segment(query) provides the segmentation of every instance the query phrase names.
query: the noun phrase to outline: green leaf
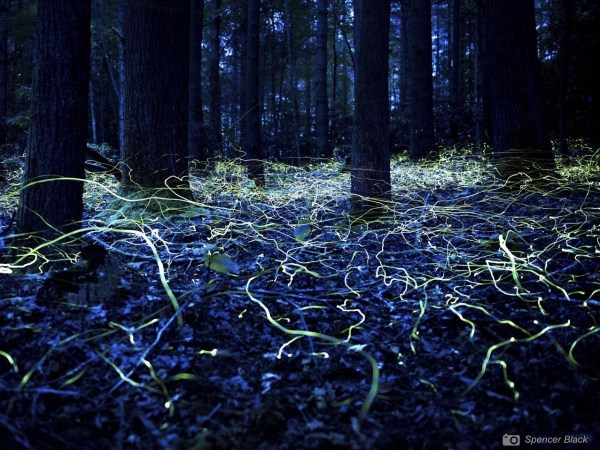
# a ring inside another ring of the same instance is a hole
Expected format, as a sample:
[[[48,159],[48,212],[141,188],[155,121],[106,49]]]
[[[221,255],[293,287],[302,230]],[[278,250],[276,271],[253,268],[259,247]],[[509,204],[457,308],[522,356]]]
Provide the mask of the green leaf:
[[[210,269],[216,272],[226,274],[239,274],[239,265],[228,256],[229,255],[218,253],[211,253],[207,252],[204,256],[205,265]]]
[[[295,238],[297,242],[303,242],[310,234],[312,230],[310,224],[300,224],[294,231],[294,238]]]

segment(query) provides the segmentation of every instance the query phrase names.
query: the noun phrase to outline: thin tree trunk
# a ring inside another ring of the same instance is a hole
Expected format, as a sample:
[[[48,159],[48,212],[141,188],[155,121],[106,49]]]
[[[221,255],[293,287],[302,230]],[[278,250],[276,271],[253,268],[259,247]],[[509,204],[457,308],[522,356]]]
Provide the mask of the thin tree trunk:
[[[260,0],[248,0],[247,43],[245,85],[246,103],[245,123],[246,133],[244,147],[249,178],[259,187],[265,186],[265,182],[261,138],[261,108],[259,88],[259,54],[260,32]]]
[[[403,118],[403,121],[406,121],[406,117],[409,113],[409,64],[410,64],[408,56],[408,40],[406,23],[407,21],[407,8],[406,3],[402,3],[401,6],[400,37],[401,41],[400,62],[400,113]]]
[[[211,156],[215,156],[219,154],[223,142],[222,135],[221,96],[220,63],[220,59],[221,47],[220,43],[221,33],[221,0],[212,0],[212,7],[211,11],[213,15],[211,23],[211,32],[209,46],[210,46],[209,77],[209,101],[211,134]]]
[[[312,85],[313,83],[311,79],[305,79],[305,100],[304,107],[305,105],[304,116],[304,129],[300,143],[301,162],[307,161],[314,157],[314,146],[312,142],[313,126],[314,121],[313,118],[314,114],[313,111],[312,96],[313,98]]]
[[[271,9],[271,25],[270,34],[271,38],[270,53],[270,61],[271,65],[270,76],[270,82],[271,96],[270,100],[271,118],[271,126],[270,139],[272,143],[278,136],[280,131],[279,103],[278,98],[280,98],[277,87],[276,55],[275,34],[276,36],[274,10]],[[278,160],[282,160],[279,156]]]
[[[242,13],[240,27],[240,79],[243,87],[240,92],[240,96],[239,100],[240,104],[240,139],[241,147],[244,149],[248,142],[247,131],[247,124],[246,124],[248,109],[246,105],[247,98],[245,90],[246,86],[247,69],[248,61],[247,62],[248,46],[248,0],[240,0],[240,6],[242,9]]]
[[[91,77],[90,76],[89,87],[89,93],[88,97],[89,101],[89,113],[91,133],[91,140],[93,144],[97,144],[98,140],[97,128],[97,124],[95,110],[95,102],[94,89]]]
[[[190,48],[189,65],[190,69],[189,82],[189,121],[188,138],[189,154],[190,158],[198,161],[201,166],[200,169],[204,169],[209,159],[209,154],[206,140],[204,132],[204,121],[202,91],[202,37],[204,17],[204,0],[191,0],[190,11]]]
[[[208,74],[208,92],[210,116],[209,118],[211,131],[210,142],[210,152],[213,157],[220,153],[223,142],[223,138],[222,134],[223,128],[221,112],[221,0],[212,0],[210,10],[212,15],[210,32]]]
[[[476,6],[475,33],[475,45],[473,71],[474,72],[473,89],[473,110],[475,127],[474,138],[474,146],[476,151],[482,150],[482,131],[485,127],[484,122],[484,110],[485,106],[481,91],[481,69],[484,52],[482,28],[483,18],[483,8],[480,1]]]
[[[407,0],[405,4],[406,10],[406,23],[408,46],[410,105],[410,158],[415,159],[423,158],[434,150],[433,96],[431,28],[431,0]]]
[[[338,21],[334,20],[332,34],[333,38],[332,59],[332,79],[331,86],[332,84],[331,101],[332,109],[335,111],[337,107],[338,73],[338,59],[337,36],[337,22]],[[337,1],[334,2],[334,15],[338,14],[337,13]]]
[[[558,133],[559,149],[562,154],[567,154],[568,148],[566,134],[566,107],[565,103],[568,84],[568,73],[571,54],[572,7],[572,0],[561,0],[562,20],[562,27],[560,39],[559,95],[558,102]]]
[[[299,110],[297,89],[295,60],[292,47],[293,20],[289,6],[289,0],[284,0],[285,21],[288,67],[288,76],[290,93],[292,100],[293,137],[294,141],[295,164],[300,166],[301,158],[299,136]]]
[[[461,101],[461,64],[461,0],[452,0],[452,13],[451,54],[450,103],[451,112],[450,117],[450,137],[452,143],[457,143],[459,139],[459,126],[462,114]]]
[[[7,53],[8,35],[9,4],[9,0],[2,0],[0,3],[0,145],[5,145],[7,138],[7,95],[8,79],[7,75],[8,65]]]
[[[327,42],[328,38],[327,33],[328,20],[327,19],[327,0],[317,0],[317,21],[315,79],[315,103],[316,125],[316,156],[319,158],[331,158],[331,150],[329,142],[329,113],[327,83],[327,59],[328,61]]]
[[[123,30],[124,12],[124,3],[121,3],[119,17],[120,31],[120,37],[118,41],[119,63],[119,89],[118,93],[119,109],[118,107],[119,115],[119,146],[120,160],[124,162],[125,154],[125,118],[126,100],[125,96],[126,82],[126,67],[125,63],[126,55]]]

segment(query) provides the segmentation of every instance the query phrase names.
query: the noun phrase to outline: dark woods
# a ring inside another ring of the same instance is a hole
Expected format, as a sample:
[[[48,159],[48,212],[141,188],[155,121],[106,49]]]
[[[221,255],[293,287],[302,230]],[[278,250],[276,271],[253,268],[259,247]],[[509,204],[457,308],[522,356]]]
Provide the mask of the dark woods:
[[[599,15],[597,3],[583,0],[507,1],[399,1],[384,5],[363,1],[167,1],[106,0],[45,2],[7,0],[0,3],[0,137],[7,145],[5,155],[28,148],[24,184],[50,176],[83,178],[85,141],[115,147],[109,162],[96,160],[100,168],[114,171],[119,163],[122,187],[162,188],[169,177],[185,177],[190,163],[209,172],[219,158],[241,158],[257,186],[264,185],[263,159],[298,165],[352,152],[352,193],[359,198],[389,198],[389,154],[406,149],[414,160],[434,154],[443,145],[471,146],[480,150],[489,144],[498,159],[504,155],[552,164],[551,139],[556,139],[562,153],[568,154],[567,138],[583,138],[598,146],[598,101],[595,65],[586,63],[594,59],[600,44],[594,24]],[[53,227],[66,230],[81,220],[81,182],[55,181],[32,185],[22,191],[18,221],[20,231],[42,231],[38,213]],[[59,196],[65,210],[55,207]],[[187,184],[173,180],[179,190]],[[66,119],[54,126],[56,116]],[[362,199],[353,208],[363,209]]]
[[[505,442],[597,442],[599,306],[600,102],[600,2],[593,0],[0,0],[0,448],[348,449],[379,448],[461,449],[501,448]]]

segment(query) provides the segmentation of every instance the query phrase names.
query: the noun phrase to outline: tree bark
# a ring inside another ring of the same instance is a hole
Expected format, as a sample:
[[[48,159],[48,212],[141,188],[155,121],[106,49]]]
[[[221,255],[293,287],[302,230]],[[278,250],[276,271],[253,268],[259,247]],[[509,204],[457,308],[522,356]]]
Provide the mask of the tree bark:
[[[118,54],[119,76],[119,88],[117,97],[119,103],[118,107],[119,121],[118,129],[119,137],[119,152],[121,161],[123,161],[125,157],[125,102],[126,78],[125,74],[126,68],[125,59],[125,47],[123,30],[124,14],[124,3],[120,3],[119,20],[119,26],[120,36],[118,42]]]
[[[483,0],[484,31],[484,85],[489,131],[496,156],[500,158],[508,155],[535,160],[552,160],[549,141],[542,118],[539,90],[539,79],[534,8],[534,0]]]
[[[355,86],[354,90],[355,104],[351,166],[352,214],[376,215],[380,208],[379,200],[389,200],[391,196],[389,137],[389,98],[388,91],[390,6],[389,2],[364,0],[355,0],[354,22],[355,44]]]
[[[248,108],[246,106],[246,93],[245,89],[246,85],[247,67],[247,58],[248,18],[248,0],[239,0],[239,6],[242,10],[240,24],[240,68],[239,72],[241,89],[240,90],[239,100],[240,122],[239,126],[240,134],[240,142],[243,152],[246,147],[248,139],[246,135],[247,130],[246,117]]]
[[[288,74],[289,90],[292,101],[292,116],[293,120],[292,133],[294,141],[294,158],[296,166],[301,164],[301,158],[299,137],[300,129],[299,110],[296,75],[295,58],[293,53],[292,46],[293,20],[289,6],[289,0],[284,0],[285,22],[286,40],[288,64]]]
[[[561,0],[562,26],[560,38],[560,56],[558,106],[557,104],[558,114],[558,133],[559,149],[562,154],[567,154],[568,148],[566,134],[566,102],[568,83],[568,75],[571,53],[572,9],[573,9],[572,0]]]
[[[406,23],[409,88],[410,116],[410,134],[409,151],[411,159],[419,159],[425,157],[434,150],[433,94],[431,29],[431,0],[406,0],[404,4]]]
[[[90,30],[91,4],[89,0],[39,0],[36,33],[36,59],[31,107],[31,118],[24,178],[17,215],[17,227],[20,233],[28,233],[44,239],[54,238],[60,233],[78,229],[81,225],[83,209],[83,193],[84,159],[88,126],[88,96],[90,65]],[[61,177],[77,179],[73,180],[60,179]]]
[[[0,3],[0,145],[6,144],[7,134],[7,91],[8,75],[7,77],[8,63],[7,57],[9,6],[9,0],[1,0]]]
[[[245,139],[243,145],[249,177],[257,186],[261,187],[265,185],[262,148],[261,143],[261,106],[259,92],[259,53],[260,31],[260,0],[247,0],[247,41],[245,77],[245,105],[247,109],[244,115]]]
[[[317,24],[316,47],[315,82],[315,104],[316,126],[316,154],[317,158],[331,158],[331,147],[329,141],[329,112],[327,82],[327,62],[328,58],[327,45],[327,27],[328,23],[327,14],[327,0],[317,0]]]
[[[459,128],[461,123],[462,111],[461,74],[461,0],[452,0],[452,10],[451,53],[450,93],[450,139],[453,144],[457,143],[460,138]]]
[[[204,0],[191,0],[190,11],[190,47],[189,66],[190,70],[189,83],[189,117],[188,140],[189,154],[190,158],[196,160],[202,165],[206,165],[209,159],[209,155],[206,138],[204,130],[204,121],[202,91],[202,39],[204,20]]]
[[[165,188],[166,181],[171,177],[187,177],[188,138],[189,24],[190,3],[177,0],[155,0],[151,2],[128,0],[125,5],[123,30],[125,50],[125,142],[122,187],[128,189],[144,188],[157,189]],[[183,188],[190,188],[186,180],[172,180],[169,185],[179,185]]]
[[[221,87],[220,73],[221,49],[220,41],[221,35],[221,0],[212,0],[212,8],[210,9],[212,16],[210,32],[209,51],[209,85],[208,89],[209,99],[211,138],[210,152],[213,157],[220,153],[223,141],[222,134]]]

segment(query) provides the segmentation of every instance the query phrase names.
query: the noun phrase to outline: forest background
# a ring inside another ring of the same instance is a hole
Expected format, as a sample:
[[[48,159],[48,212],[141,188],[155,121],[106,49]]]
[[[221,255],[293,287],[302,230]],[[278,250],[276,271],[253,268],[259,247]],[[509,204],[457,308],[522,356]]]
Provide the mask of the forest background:
[[[594,442],[599,400],[597,351],[600,235],[599,70],[593,62],[600,52],[600,5],[594,0],[403,0],[399,1],[299,0],[1,0],[0,5],[0,377],[0,439],[17,448],[498,448],[506,437],[560,435],[571,442]]]

